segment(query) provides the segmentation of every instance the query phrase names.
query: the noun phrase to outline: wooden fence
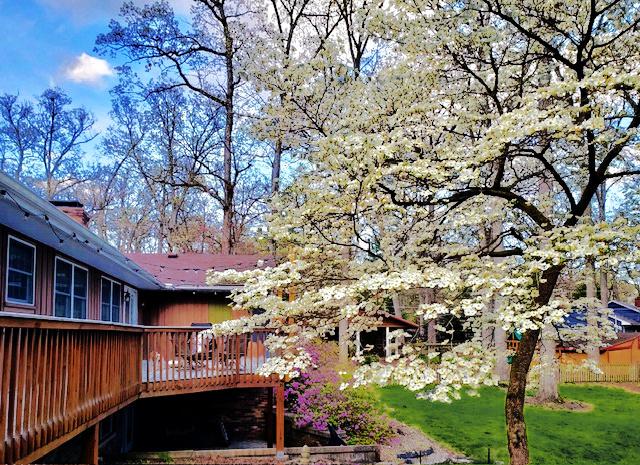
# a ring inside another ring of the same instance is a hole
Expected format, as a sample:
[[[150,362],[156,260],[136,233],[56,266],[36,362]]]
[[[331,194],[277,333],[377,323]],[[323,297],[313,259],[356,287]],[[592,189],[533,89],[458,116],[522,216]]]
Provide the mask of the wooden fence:
[[[257,372],[268,356],[264,343],[267,331],[216,338],[209,337],[198,328],[157,328],[51,318],[3,314],[0,318],[0,463],[28,462],[35,460],[140,397],[147,395],[167,395],[244,386],[273,387],[279,383],[276,379],[258,376]]]
[[[569,364],[560,364],[560,378],[562,383],[578,383],[601,382],[640,382],[640,364],[599,364],[600,373],[585,367]]]

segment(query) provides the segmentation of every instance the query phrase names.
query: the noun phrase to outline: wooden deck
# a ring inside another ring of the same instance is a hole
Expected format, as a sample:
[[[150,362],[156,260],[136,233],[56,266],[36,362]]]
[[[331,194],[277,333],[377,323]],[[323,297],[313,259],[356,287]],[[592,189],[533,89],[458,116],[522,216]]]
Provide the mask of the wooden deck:
[[[281,383],[275,378],[258,376],[258,369],[269,356],[263,344],[268,331],[214,338],[196,328],[145,327],[9,314],[0,314],[0,463],[30,462],[36,460],[78,434],[96,425],[103,419],[141,397],[170,395],[244,387],[279,387]],[[281,389],[276,389],[278,408],[282,408]],[[277,439],[283,436],[277,423]]]

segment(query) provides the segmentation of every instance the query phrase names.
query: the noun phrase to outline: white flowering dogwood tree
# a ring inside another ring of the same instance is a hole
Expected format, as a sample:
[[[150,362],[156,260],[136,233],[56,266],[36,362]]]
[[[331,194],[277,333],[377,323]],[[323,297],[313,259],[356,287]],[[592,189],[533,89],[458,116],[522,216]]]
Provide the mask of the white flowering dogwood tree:
[[[622,0],[601,1],[477,0],[465,1],[393,0],[368,13],[360,24],[377,42],[375,61],[364,53],[360,61],[374,64],[354,72],[344,57],[341,34],[326,38],[325,52],[287,69],[297,86],[289,91],[278,118],[300,129],[305,163],[295,182],[276,197],[270,225],[271,235],[291,258],[275,267],[255,272],[212,274],[210,280],[245,283],[233,299],[238,307],[261,310],[251,317],[218,325],[213,331],[242,333],[260,325],[276,330],[269,342],[273,355],[262,372],[294,377],[310,363],[302,341],[332,334],[345,320],[351,333],[375,327],[381,320],[393,295],[415,289],[437,289],[438,303],[424,303],[412,312],[428,320],[450,315],[460,317],[472,338],[438,357],[407,342],[398,356],[361,366],[351,383],[401,384],[429,398],[443,401],[458,397],[463,389],[495,384],[495,351],[481,342],[483,330],[492,326],[523,333],[510,370],[505,409],[511,464],[527,464],[529,457],[523,410],[529,370],[543,329],[562,323],[574,305],[558,281],[589,263],[613,271],[622,263],[637,263],[639,230],[622,219],[594,225],[587,213],[599,187],[611,180],[640,174],[637,128],[640,124],[640,44],[638,3]],[[296,299],[285,302],[274,290],[288,288],[296,291]],[[324,103],[310,112],[308,102]]]

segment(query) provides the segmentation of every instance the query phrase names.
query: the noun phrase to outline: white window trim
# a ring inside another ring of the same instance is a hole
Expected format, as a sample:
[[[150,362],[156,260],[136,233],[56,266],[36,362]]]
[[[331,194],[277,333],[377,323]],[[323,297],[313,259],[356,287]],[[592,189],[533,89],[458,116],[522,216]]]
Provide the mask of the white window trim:
[[[110,289],[110,307],[114,306],[112,300],[113,290],[113,285],[116,284],[120,285],[120,296],[119,315],[119,319],[116,323],[122,323],[120,320],[122,315],[123,305],[123,300],[122,296],[123,292],[123,283],[119,281],[110,278],[102,274],[100,285],[100,320],[102,321],[115,322],[112,320],[103,320],[102,317],[103,293],[102,284],[102,279],[110,281],[111,284]],[[111,307],[109,314],[111,317]]]
[[[75,268],[79,268],[83,270],[87,273],[86,287],[87,295],[85,296],[86,302],[86,306],[85,310],[86,314],[84,319],[87,319],[88,315],[89,295],[89,272],[88,268],[84,267],[62,257],[56,255],[54,266],[54,276],[53,299],[53,312],[54,316],[59,316],[55,314],[55,302],[57,290],[57,264],[59,260],[72,266],[71,277],[71,316],[74,312],[75,294]],[[75,318],[72,316],[70,317],[63,317],[66,318]]]
[[[35,307],[35,297],[36,279],[37,247],[33,244],[25,241],[13,235],[8,235],[7,242],[6,272],[5,281],[5,300],[7,303],[29,307]],[[13,299],[8,296],[9,286],[9,271],[10,249],[10,244],[11,240],[14,240],[30,247],[33,249],[33,274],[31,295],[32,297],[32,303],[22,301]]]

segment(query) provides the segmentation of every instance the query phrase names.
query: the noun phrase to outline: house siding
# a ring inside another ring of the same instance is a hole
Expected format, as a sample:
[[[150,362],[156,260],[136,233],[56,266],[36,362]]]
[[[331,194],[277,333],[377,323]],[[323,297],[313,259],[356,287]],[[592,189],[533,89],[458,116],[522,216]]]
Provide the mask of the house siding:
[[[233,310],[228,306],[231,302],[228,296],[209,292],[177,291],[144,292],[140,299],[142,324],[150,326],[189,326],[193,323],[215,323],[220,322],[220,315],[215,310],[223,311],[227,307],[229,311],[224,313],[233,319],[245,316],[246,312]]]
[[[88,283],[87,320],[101,320],[101,279],[103,275],[120,283],[127,284],[106,274],[86,263],[81,262],[58,252],[52,248],[8,228],[0,225],[0,311],[13,312],[40,315],[54,316],[54,288],[55,258],[60,257],[88,269]],[[6,284],[8,241],[9,235],[36,246],[35,283],[34,305],[15,304],[6,301]],[[124,317],[124,305],[121,305],[120,314],[120,322]],[[122,286],[121,302],[124,302],[123,290],[125,286]]]

